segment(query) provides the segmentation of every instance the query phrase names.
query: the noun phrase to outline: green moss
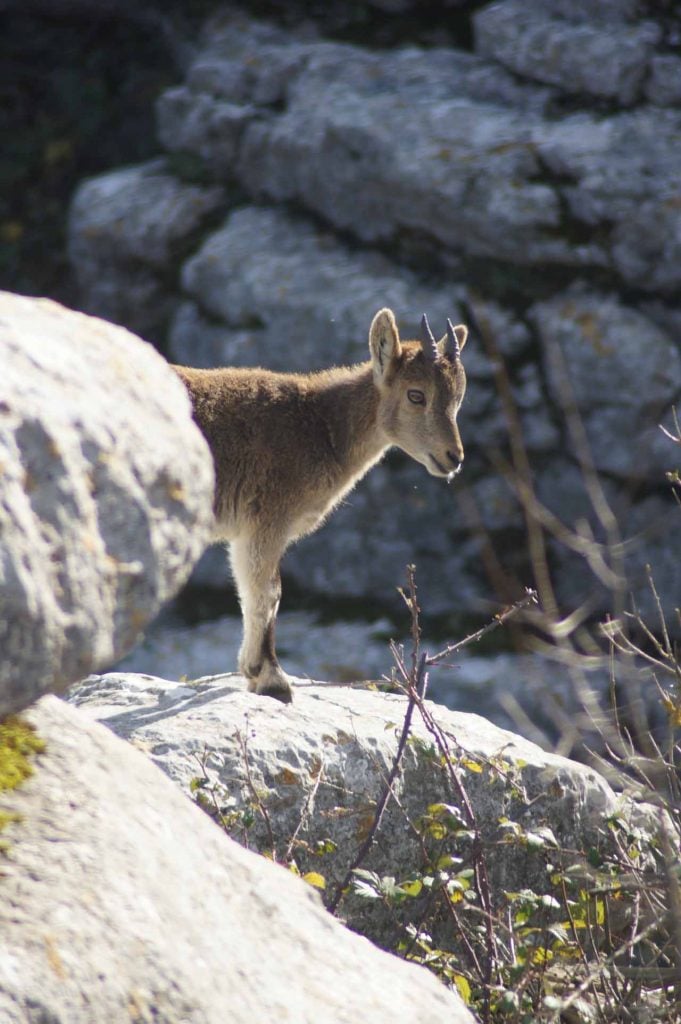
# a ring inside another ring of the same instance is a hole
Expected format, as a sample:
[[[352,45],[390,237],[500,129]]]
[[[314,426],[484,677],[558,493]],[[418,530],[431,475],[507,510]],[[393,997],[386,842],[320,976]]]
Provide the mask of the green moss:
[[[45,743],[36,733],[34,727],[18,716],[10,716],[0,722],[0,792],[15,789],[33,774],[34,768],[31,759],[45,750]],[[22,819],[20,814],[0,809],[0,833],[8,824]],[[8,844],[0,839],[0,853],[7,851]]]

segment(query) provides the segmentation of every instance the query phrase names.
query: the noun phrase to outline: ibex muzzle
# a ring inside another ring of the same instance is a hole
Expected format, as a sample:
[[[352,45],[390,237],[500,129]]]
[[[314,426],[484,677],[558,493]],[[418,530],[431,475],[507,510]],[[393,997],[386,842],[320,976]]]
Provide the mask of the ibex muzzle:
[[[447,322],[447,333],[436,342],[424,314],[421,340],[401,342],[392,310],[383,308],[374,317],[369,334],[370,361],[311,374],[280,374],[261,369],[198,369],[174,367],[189,391],[196,421],[210,445],[216,467],[215,541],[227,541],[243,615],[243,637],[238,666],[247,679],[249,690],[288,702],[293,698],[290,683],[276,657],[275,624],[281,593],[279,564],[289,544],[318,528],[338,503],[390,447],[397,446],[426,467],[431,474],[451,481],[465,458],[456,418],[467,386],[461,356],[468,329]]]

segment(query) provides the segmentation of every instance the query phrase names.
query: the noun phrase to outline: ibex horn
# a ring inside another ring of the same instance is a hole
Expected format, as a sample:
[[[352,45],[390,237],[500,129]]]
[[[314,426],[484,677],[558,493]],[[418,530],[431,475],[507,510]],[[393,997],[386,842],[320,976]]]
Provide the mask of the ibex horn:
[[[429,325],[426,314],[424,313],[421,320],[421,340],[423,353],[427,362],[434,361],[439,355],[436,342]]]
[[[461,352],[460,345],[453,326],[450,319],[447,319],[447,336],[446,353],[455,361],[460,361]]]

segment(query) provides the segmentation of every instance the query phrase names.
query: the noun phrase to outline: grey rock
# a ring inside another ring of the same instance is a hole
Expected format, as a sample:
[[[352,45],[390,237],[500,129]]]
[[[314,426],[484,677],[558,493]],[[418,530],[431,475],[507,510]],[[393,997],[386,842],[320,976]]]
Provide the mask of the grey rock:
[[[261,343],[262,329],[255,320],[251,329],[233,329],[221,321],[205,315],[194,301],[184,301],[178,307],[169,326],[168,339],[168,350],[170,358],[177,364],[206,368],[221,366],[253,366],[268,359],[269,355]]]
[[[447,317],[464,320],[462,305],[468,294],[459,284],[436,287],[424,285],[417,275],[376,252],[357,252],[307,219],[272,208],[242,207],[229,215],[223,227],[209,236],[182,269],[182,284],[191,301],[180,306],[169,331],[171,358],[194,365],[265,365],[274,370],[307,371],[367,359],[368,324],[380,305],[389,305],[397,312],[403,337],[418,337],[420,317],[425,310],[435,330],[442,330]],[[515,359],[528,347],[530,335],[526,325],[495,303],[479,301],[476,307],[504,358]],[[466,370],[469,378],[489,384],[494,372],[492,363],[479,344],[470,344],[466,351]]]
[[[192,422],[186,392],[157,353],[124,330],[50,302],[1,293],[0,298],[0,456],[3,467],[0,484],[0,716],[27,705],[47,690],[59,690],[96,668],[110,665],[132,646],[142,628],[185,581],[208,536],[212,517],[213,466],[206,444]]]
[[[577,22],[586,21],[598,24],[619,23],[635,20],[640,14],[640,5],[639,0],[599,0],[598,4],[593,4],[591,0],[533,0],[536,9]]]
[[[681,103],[681,56],[670,53],[654,54],[650,63],[650,72],[645,87],[646,98],[652,103],[664,106],[674,106]]]
[[[572,403],[583,418],[596,467],[607,474],[630,480],[649,480],[659,485],[664,473],[669,453],[656,423],[681,396],[681,354],[678,345],[642,314],[623,305],[613,296],[576,290],[549,302],[537,304],[530,312],[543,348],[551,396],[557,408],[569,409]],[[583,459],[584,453],[576,449],[576,456]]]
[[[494,531],[522,530],[524,523],[522,508],[511,486],[502,476],[488,475],[481,478],[470,487],[471,496],[481,525],[487,530]]]
[[[181,86],[166,91],[157,106],[158,130],[159,139],[170,152],[191,152],[215,167],[228,168],[236,161],[244,128],[256,114],[256,108],[232,103],[201,93],[197,95]]]
[[[233,843],[141,754],[77,710],[54,698],[46,698],[28,714],[47,745],[32,779],[3,802],[21,818],[2,834],[11,843],[11,855],[3,866],[3,899],[0,908],[0,1016],[5,1024],[55,1020],[78,1024],[127,1024],[131,1019],[156,1021],[160,1024],[218,1024],[291,1019],[307,1024],[322,1020],[335,1024],[356,1020],[380,1024],[388,1020],[472,1024],[473,1018],[461,1001],[426,971],[387,955],[331,918],[311,888],[291,874]]]
[[[551,408],[546,393],[544,382],[535,363],[527,363],[519,371],[513,383],[513,397],[517,408],[523,444],[526,450],[532,454],[553,453],[561,446],[562,438],[553,417]]]
[[[74,269],[85,311],[122,323],[142,333],[152,329],[169,316],[176,302],[168,286],[168,269],[187,249],[203,224],[224,202],[224,191],[218,186],[206,187],[181,183],[168,171],[164,159],[107,173],[83,182],[76,191],[69,213],[69,256]]]
[[[205,314],[237,331],[251,330],[252,345],[237,345],[249,365],[263,364],[274,370],[307,371],[368,359],[368,325],[379,306],[387,305],[400,312],[400,330],[404,337],[418,336],[420,315],[426,310],[432,323],[444,326],[447,316],[462,319],[458,306],[464,291],[454,285],[447,294],[421,286],[413,273],[398,270],[388,259],[378,254],[352,252],[331,234],[308,221],[268,208],[246,207],[231,212],[223,228],[211,234],[182,270],[183,288]],[[173,349],[173,358],[184,358],[182,352]],[[238,355],[233,346],[230,355]]]
[[[678,189],[675,193],[659,196],[650,200],[641,202],[629,218],[618,223],[613,232],[612,256],[616,268],[623,280],[635,287],[643,286],[674,299],[678,295],[681,278],[681,193]]]
[[[672,338],[681,338],[681,307],[679,303],[671,304],[658,300],[650,300],[639,303],[640,311]]]
[[[681,572],[678,560],[672,554],[681,519],[681,512],[672,494],[652,494],[635,503],[626,502],[621,492],[602,480],[605,503],[592,504],[582,482],[581,502],[577,501],[579,484],[570,482],[571,474],[580,475],[575,467],[561,473],[558,490],[548,496],[547,506],[563,506],[557,512],[565,527],[549,533],[555,590],[563,609],[587,608],[592,616],[618,618],[626,612],[627,626],[640,635],[642,622],[646,628],[661,635],[663,617],[670,635],[678,635],[677,609],[681,590]],[[647,713],[655,713],[656,686],[652,680],[648,682]],[[574,547],[579,538],[591,538],[584,548]],[[543,473],[540,487],[543,497],[547,482]]]
[[[354,47],[319,42],[301,43],[296,37],[235,20],[224,23],[189,75],[188,84],[161,97],[158,111],[163,143],[173,150],[189,144],[219,174],[235,175],[250,192],[277,201],[296,200],[365,241],[392,241],[398,232],[418,231],[452,251],[525,261],[544,260],[579,265],[600,265],[605,257],[598,244],[570,245],[559,236],[560,206],[553,188],[538,180],[541,170],[534,154],[532,134],[543,104],[530,89],[529,102],[499,82],[499,74],[479,59],[452,51],[399,50],[387,60]],[[194,133],[195,121],[208,118],[211,106],[218,118],[225,103],[240,107],[251,123],[238,129],[238,156],[233,155],[233,134],[226,130],[230,153],[222,152],[223,134],[211,131]],[[284,64],[288,78],[276,73]]]
[[[668,618],[665,624],[668,631],[675,635],[678,629],[676,609],[681,605],[681,564],[677,558],[669,556],[674,550],[681,526],[681,510],[670,489],[668,495],[651,495],[633,507],[624,521],[624,531],[626,542],[626,568],[631,590],[628,604],[652,630],[662,633],[659,599],[661,598],[662,614]],[[681,458],[678,450],[669,452],[669,467],[678,469],[681,465]]]
[[[578,113],[557,121],[544,121],[534,134],[538,157],[548,172],[561,178],[561,194],[576,226],[589,229],[610,254],[607,262],[625,282],[639,288],[676,295],[681,281],[678,260],[679,204],[678,139],[681,128],[681,113],[677,110],[650,107],[601,119],[585,113]]]
[[[321,684],[298,685],[293,705],[283,714],[270,702],[249,696],[233,676],[200,680],[187,689],[156,679],[115,674],[86,680],[70,697],[82,710],[149,752],[153,761],[187,792],[204,770],[208,787],[215,786],[218,805],[237,814],[253,800],[248,777],[266,806],[276,846],[282,851],[302,819],[295,856],[300,870],[322,871],[329,889],[340,881],[359,845],[394,758],[407,698]],[[617,811],[642,827],[655,828],[655,811],[630,804],[591,769],[540,749],[537,745],[494,726],[480,716],[453,712],[431,704],[430,708],[461,767],[463,782],[485,845],[499,836],[499,819],[510,811],[510,788],[494,773],[501,760],[504,780],[515,779],[526,797],[513,806],[518,819],[527,830],[548,825],[562,849],[575,851],[605,841],[604,821]],[[418,715],[413,716],[411,743],[394,790],[401,806],[391,803],[382,822],[387,843],[378,838],[364,866],[400,880],[410,876],[422,859],[422,846],[405,821],[417,822],[433,803],[453,800],[432,751],[432,737]],[[543,884],[546,874],[544,857],[511,847],[487,860],[493,897],[499,900],[502,891]],[[394,926],[372,901],[350,896],[343,900],[342,911],[350,926],[379,942]],[[265,850],[270,838],[258,815],[243,841]],[[320,859],[312,853],[318,841],[329,837],[337,849]],[[444,926],[443,941],[456,943],[457,937]],[[468,760],[476,761],[483,771],[465,771]]]
[[[455,95],[490,103],[512,103],[522,109],[543,109],[551,96],[551,90],[519,82],[516,77],[470,53],[434,46],[425,50],[415,46],[402,47],[389,51],[389,58],[363,48],[320,40],[313,28],[294,32],[224,10],[209,18],[204,30],[200,51],[186,75],[190,91],[207,94],[228,102],[274,108],[304,90],[310,82],[326,79],[360,91],[368,96],[376,96],[403,87],[410,97],[423,101],[449,98]]]
[[[655,22],[592,24],[590,20],[567,20],[554,16],[548,4],[523,0],[504,0],[484,6],[473,15],[476,51],[483,57],[496,60],[521,76],[559,87],[562,91],[615,99],[624,104],[632,103],[641,92],[643,81],[654,47],[662,35]]]

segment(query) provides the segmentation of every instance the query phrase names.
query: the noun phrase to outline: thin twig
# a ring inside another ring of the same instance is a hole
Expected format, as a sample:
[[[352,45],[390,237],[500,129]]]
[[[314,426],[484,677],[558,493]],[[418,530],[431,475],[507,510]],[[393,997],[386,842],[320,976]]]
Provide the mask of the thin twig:
[[[236,728],[235,736],[242,752],[246,775],[246,780],[249,791],[256,806],[263,819],[267,831],[270,848],[273,860],[277,861],[276,850],[276,844],[269,814],[254,784],[251,774],[248,755],[247,744],[240,730]]]
[[[537,592],[530,588],[526,588],[525,596],[504,609],[482,627],[460,641],[449,645],[436,654],[426,658],[426,666],[438,665],[442,659],[463,648],[479,641],[524,609],[537,603]]]
[[[351,881],[354,872],[364,860],[373,844],[392,793],[393,784],[398,776],[410,732],[414,708],[416,704],[416,694],[410,696],[395,756],[382,794],[378,802],[375,814],[368,833],[338,886],[332,898],[327,905],[331,913],[335,913],[344,893]],[[422,656],[418,668],[417,676],[419,684],[422,687],[427,674],[425,670],[425,656]]]

